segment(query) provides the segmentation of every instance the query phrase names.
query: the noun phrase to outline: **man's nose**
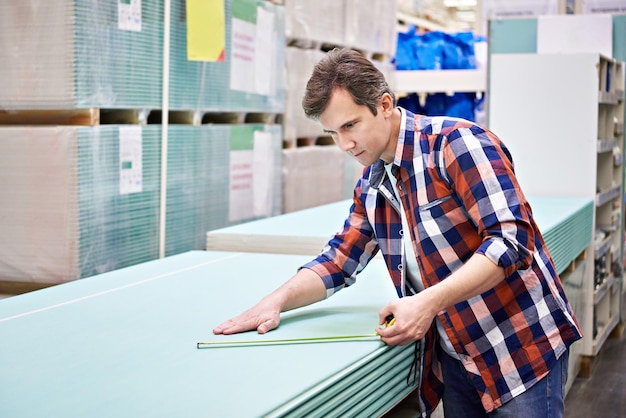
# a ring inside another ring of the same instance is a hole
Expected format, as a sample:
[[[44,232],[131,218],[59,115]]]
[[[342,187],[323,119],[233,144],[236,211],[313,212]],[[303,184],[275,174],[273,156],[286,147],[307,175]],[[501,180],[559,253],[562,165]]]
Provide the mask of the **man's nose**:
[[[341,134],[337,134],[337,143],[341,150],[345,152],[347,152],[354,148],[355,144],[351,137],[349,135]]]

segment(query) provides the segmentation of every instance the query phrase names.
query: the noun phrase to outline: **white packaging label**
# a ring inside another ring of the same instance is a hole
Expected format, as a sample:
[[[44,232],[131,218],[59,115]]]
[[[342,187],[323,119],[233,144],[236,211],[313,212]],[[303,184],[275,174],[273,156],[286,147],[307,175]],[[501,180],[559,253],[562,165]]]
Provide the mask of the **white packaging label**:
[[[255,174],[253,177],[253,212],[255,217],[267,217],[272,215],[273,201],[274,192],[273,191],[274,168],[273,147],[272,135],[270,132],[258,131],[254,131],[254,138],[253,173]]]
[[[120,172],[120,194],[126,194],[142,192],[142,130],[140,126],[125,126],[119,128],[119,150]]]
[[[276,54],[276,35],[274,25],[274,14],[260,7],[257,10],[257,22],[253,23],[236,18],[232,19],[231,71],[231,78],[230,89],[263,95],[273,95],[277,87],[273,78],[275,70],[274,65]]]
[[[253,150],[237,150],[230,153],[230,179],[229,202],[229,221],[237,221],[252,218],[253,214],[253,181],[254,177],[253,164]]]
[[[142,18],[141,5],[141,0],[118,0],[118,29],[132,31],[141,31]]]

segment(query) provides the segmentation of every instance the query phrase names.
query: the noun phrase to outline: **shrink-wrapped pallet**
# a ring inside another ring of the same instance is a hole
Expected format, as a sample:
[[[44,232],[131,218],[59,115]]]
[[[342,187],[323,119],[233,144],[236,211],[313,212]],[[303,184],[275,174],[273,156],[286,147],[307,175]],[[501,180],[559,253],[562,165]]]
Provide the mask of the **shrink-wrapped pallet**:
[[[187,44],[187,34],[188,28],[186,16],[185,0],[173,0],[172,5],[170,61],[170,108],[174,110],[193,110],[198,109],[222,112],[240,111],[245,112],[266,112],[283,113],[285,104],[285,71],[284,66],[285,34],[285,18],[284,7],[263,0],[240,2],[229,0],[224,2],[225,20],[225,42],[224,61],[193,61],[188,59]]]
[[[109,125],[100,127],[72,126],[44,127],[1,127],[0,135],[0,231],[0,280],[39,283],[60,283],[90,276],[158,258],[160,245],[161,165],[161,125]],[[281,210],[282,128],[278,125],[173,125],[169,127],[165,231],[165,255],[204,249],[206,231],[250,220],[279,214]]]
[[[0,231],[0,279],[5,280],[42,283],[60,283],[89,276],[157,258],[158,253],[160,138],[158,127],[112,126],[102,127],[0,127]]]
[[[0,104],[0,109],[66,109],[96,107],[107,108],[154,108],[161,106],[162,88],[163,2],[154,0],[132,1],[126,2],[87,0],[32,0],[0,3]]]
[[[283,150],[283,183],[282,187],[283,201],[283,214],[345,199],[352,198],[354,186],[361,172],[360,165],[335,145],[328,146],[309,146]]]
[[[286,48],[287,68],[287,98],[283,124],[285,128],[284,138],[289,147],[295,146],[298,138],[313,138],[323,135],[323,131],[319,123],[308,118],[305,114],[302,107],[302,99],[305,91],[306,85],[315,65],[324,55],[322,51],[310,49],[305,49],[293,47]]]
[[[170,125],[168,136],[167,202],[165,241],[165,252],[167,256],[187,251],[204,249],[204,236],[200,232],[228,225],[228,185],[230,127],[226,125],[205,125],[201,126],[181,125]]]
[[[346,10],[345,1],[329,0],[308,1],[306,0],[290,0],[285,2],[286,22],[285,28],[287,37],[293,40],[306,42],[311,41],[318,43],[327,43],[337,45],[345,45],[345,34]]]
[[[282,200],[281,196],[282,132],[280,125],[249,124],[225,125],[171,125],[169,129],[168,164],[167,177],[166,256],[192,250],[204,250],[206,231],[255,219],[278,215],[281,211]]]
[[[396,0],[346,0],[346,5],[345,44],[350,47],[372,53],[384,55],[388,61],[394,56],[395,52],[397,32],[396,24],[397,20],[396,15]]]

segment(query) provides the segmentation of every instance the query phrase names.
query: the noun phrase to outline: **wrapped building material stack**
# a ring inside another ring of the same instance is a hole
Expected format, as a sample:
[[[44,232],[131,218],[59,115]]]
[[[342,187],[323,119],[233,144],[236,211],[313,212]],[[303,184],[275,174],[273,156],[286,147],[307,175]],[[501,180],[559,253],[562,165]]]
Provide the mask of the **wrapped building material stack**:
[[[230,0],[224,1],[225,23],[225,57],[223,61],[191,61],[187,59],[187,24],[185,0],[173,0],[172,5],[172,32],[170,52],[170,109],[175,110],[191,110],[229,112],[249,112],[282,113],[285,105],[284,55],[285,45],[285,16],[283,7],[266,1],[256,0],[245,1]],[[240,27],[253,27],[245,31]]]
[[[109,125],[100,127],[74,126],[44,127],[1,127],[0,132],[0,176],[3,180],[0,184],[0,228],[3,232],[0,236],[0,276],[2,280],[42,283],[60,283],[158,258],[159,180],[160,131],[157,126],[135,127]]]
[[[282,130],[280,125],[242,124],[238,125],[171,125],[168,158],[167,212],[166,221],[166,256],[190,250],[205,249],[205,232],[255,219],[278,215],[281,209],[281,158]]]
[[[109,2],[90,0],[39,0],[0,4],[0,142],[0,207],[2,236],[0,243],[0,288],[17,289],[16,285],[30,284],[32,288],[69,281],[182,252],[204,249],[206,231],[277,214],[281,212],[282,127],[278,121],[284,109],[284,7],[264,1],[232,0],[224,2],[225,36],[224,61],[188,61],[185,0],[172,1],[170,60],[166,61],[170,76],[169,108],[163,110],[164,4],[153,0]],[[252,42],[259,47],[247,72],[233,66],[233,34],[237,25],[253,31],[264,40]],[[167,168],[163,163],[165,134],[167,133]],[[265,75],[248,85],[249,73]],[[167,125],[162,124],[164,110],[168,111]]]
[[[324,134],[318,122],[309,120],[304,114],[301,104],[306,84],[316,63],[324,56],[325,52],[335,47],[349,47],[361,52],[387,75],[392,68],[391,61],[394,55],[396,31],[395,1],[375,0],[360,1],[348,0],[337,1],[325,0],[313,3],[301,0],[285,1],[286,17],[285,27],[288,45],[286,53],[287,76],[287,93],[283,125],[285,130],[284,137],[284,153],[283,212],[289,212],[336,201],[351,197],[353,189],[362,170],[358,163],[351,159],[335,146],[331,138]],[[302,187],[305,183],[314,184],[314,187]]]
[[[177,145],[170,144],[169,149],[183,151],[177,155],[181,162],[203,160],[194,166],[200,172],[192,174],[182,166],[168,169],[168,200],[174,189],[178,199],[176,209],[168,205],[166,251],[168,255],[195,249],[204,249],[204,233],[209,230],[250,220],[280,214],[281,208],[282,127],[278,121],[285,108],[284,56],[285,52],[285,15],[283,6],[260,0],[228,0],[224,2],[224,56],[215,61],[188,60],[189,23],[185,0],[174,0],[172,4],[171,29],[170,64],[169,136]],[[190,219],[180,219],[181,209],[189,214]],[[180,234],[181,230],[188,231],[172,241],[172,237]],[[189,184],[197,184],[205,189],[195,189]],[[193,236],[193,245],[184,237]],[[189,138],[198,145],[190,145]],[[211,208],[207,212],[200,208]]]
[[[27,2],[1,2],[0,7],[0,76],[0,109],[75,109],[95,107],[106,108],[155,108],[161,106],[163,25],[163,3],[155,0],[143,0],[138,11],[133,1],[126,4],[93,0],[36,0]]]

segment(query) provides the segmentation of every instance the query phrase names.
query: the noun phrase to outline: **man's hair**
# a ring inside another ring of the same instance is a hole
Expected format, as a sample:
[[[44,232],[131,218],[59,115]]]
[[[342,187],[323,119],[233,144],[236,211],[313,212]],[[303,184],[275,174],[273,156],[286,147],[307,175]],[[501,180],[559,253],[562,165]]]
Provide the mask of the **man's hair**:
[[[345,89],[352,97],[356,104],[367,106],[373,114],[377,116],[377,104],[384,93],[390,93],[395,107],[396,99],[383,74],[375,67],[371,61],[355,50],[335,48],[327,53],[315,66],[312,74],[307,84],[302,104],[306,116],[315,120],[319,120],[320,115],[325,110],[333,90],[339,88]]]

